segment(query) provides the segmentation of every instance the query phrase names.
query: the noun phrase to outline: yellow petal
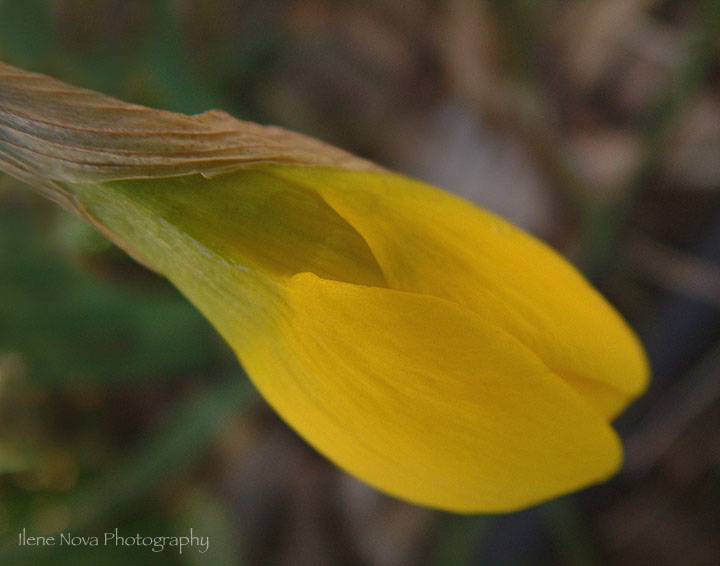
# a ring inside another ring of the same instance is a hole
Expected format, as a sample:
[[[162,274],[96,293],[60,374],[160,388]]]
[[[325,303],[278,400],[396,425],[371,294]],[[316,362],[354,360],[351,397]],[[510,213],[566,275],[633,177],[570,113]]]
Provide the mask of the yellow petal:
[[[286,284],[287,307],[237,349],[241,359],[265,398],[301,435],[340,466],[382,490],[417,503],[460,512],[510,511],[606,478],[620,465],[620,445],[612,429],[561,379],[552,373],[524,344],[472,312],[440,298],[324,280],[310,274],[298,274]]]
[[[334,281],[306,273],[293,274],[291,267],[321,269],[329,238],[338,249],[361,250],[364,243],[348,225],[328,221],[337,217],[332,209],[322,210],[312,198],[276,199],[285,206],[265,208],[258,205],[268,179],[292,193],[297,184],[282,181],[274,169],[262,168],[206,179],[198,176],[174,179],[121,181],[73,188],[89,213],[139,249],[208,316],[236,352],[263,395],[296,430],[333,461],[374,486],[408,500],[444,509],[472,512],[507,511],[604,479],[618,467],[621,449],[612,430],[575,390],[545,365],[535,352],[491,319],[444,298],[358,283],[358,279],[373,277],[374,258],[363,253],[348,254],[343,278]],[[290,218],[297,222],[271,226],[277,221]],[[301,206],[305,213],[297,216],[291,208]],[[314,221],[310,210],[322,211]]]
[[[318,191],[329,205],[361,234],[369,246],[391,288],[441,297],[468,308],[507,331],[529,347],[556,373],[562,376],[608,418],[615,416],[646,387],[649,371],[643,350],[636,337],[616,311],[568,262],[547,246],[498,217],[440,190],[396,174],[350,171],[326,168],[274,168],[273,173],[282,179],[305,183],[309,190]]]

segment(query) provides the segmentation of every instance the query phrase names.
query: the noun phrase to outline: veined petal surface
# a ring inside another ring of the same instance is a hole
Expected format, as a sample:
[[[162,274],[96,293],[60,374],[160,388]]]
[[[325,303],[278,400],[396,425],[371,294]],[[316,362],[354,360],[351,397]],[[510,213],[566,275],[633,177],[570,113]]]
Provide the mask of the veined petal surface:
[[[607,418],[613,418],[646,387],[649,371],[643,350],[633,333],[611,305],[565,260],[547,246],[495,215],[440,190],[396,174],[357,172],[333,169],[276,168],[273,173],[296,183],[305,178],[308,189],[317,190],[331,207],[360,233],[367,242],[391,288],[442,297],[466,307],[503,328],[529,347],[554,371],[562,376]]]
[[[239,350],[240,358],[265,397],[296,430],[337,464],[378,488],[413,502],[459,512],[489,512],[510,511],[606,478],[618,469],[621,458],[621,445],[610,427],[584,400],[513,336],[466,309],[441,298],[325,280],[307,273],[294,276],[285,287],[287,303],[268,328],[261,329]]]

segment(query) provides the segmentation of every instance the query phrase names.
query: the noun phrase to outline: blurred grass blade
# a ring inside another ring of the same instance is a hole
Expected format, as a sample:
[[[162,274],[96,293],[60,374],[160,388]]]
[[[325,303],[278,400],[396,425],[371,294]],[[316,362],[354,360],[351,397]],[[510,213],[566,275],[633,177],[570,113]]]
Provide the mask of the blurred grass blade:
[[[210,438],[227,419],[239,414],[258,398],[248,380],[232,375],[208,390],[193,394],[178,404],[159,426],[135,452],[127,455],[117,469],[89,485],[78,487],[70,496],[53,504],[47,511],[61,510],[61,515],[69,518],[64,532],[92,532],[105,521],[138,504],[161,484],[165,484],[180,476],[204,454]],[[32,561],[31,551],[44,552],[49,547],[18,547],[15,538],[18,534],[13,532],[3,542],[0,554],[0,564],[17,564],[20,559]]]
[[[470,566],[482,540],[489,532],[492,527],[494,518],[487,516],[480,516],[466,517],[450,516],[445,518],[444,522],[436,535],[434,547],[431,554],[430,562],[431,566]]]
[[[30,469],[34,464],[34,459],[21,451],[7,444],[3,443],[0,446],[0,474],[14,473],[17,472]]]

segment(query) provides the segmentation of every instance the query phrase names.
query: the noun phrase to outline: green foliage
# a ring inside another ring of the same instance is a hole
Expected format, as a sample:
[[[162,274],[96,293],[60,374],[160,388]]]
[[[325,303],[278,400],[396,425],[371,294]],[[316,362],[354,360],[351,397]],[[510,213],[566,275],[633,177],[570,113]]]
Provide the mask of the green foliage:
[[[58,243],[40,237],[37,228],[41,218],[32,218],[28,207],[12,207],[5,205],[0,210],[0,294],[4,299],[0,304],[0,352],[16,352],[22,356],[33,382],[59,386],[70,382],[121,383],[185,375],[199,370],[210,371],[232,361],[212,328],[172,287],[159,280],[144,285],[140,283],[122,285],[109,279],[100,279],[75,267],[60,252]],[[63,222],[77,222],[63,218]]]

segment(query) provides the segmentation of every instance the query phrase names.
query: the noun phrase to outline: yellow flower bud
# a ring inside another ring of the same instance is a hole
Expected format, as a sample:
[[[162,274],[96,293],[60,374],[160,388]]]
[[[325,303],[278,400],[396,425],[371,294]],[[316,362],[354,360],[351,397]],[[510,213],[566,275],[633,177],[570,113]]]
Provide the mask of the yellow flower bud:
[[[0,168],[33,183],[60,202],[83,215],[132,254],[171,280],[207,317],[230,344],[262,395],[298,433],[340,467],[387,493],[422,505],[462,512],[508,512],[605,479],[619,469],[622,447],[609,422],[646,388],[649,372],[642,347],[620,316],[569,263],[545,245],[501,219],[443,191],[390,172],[304,136],[239,121],[217,112],[190,117],[133,106],[0,64]]]

